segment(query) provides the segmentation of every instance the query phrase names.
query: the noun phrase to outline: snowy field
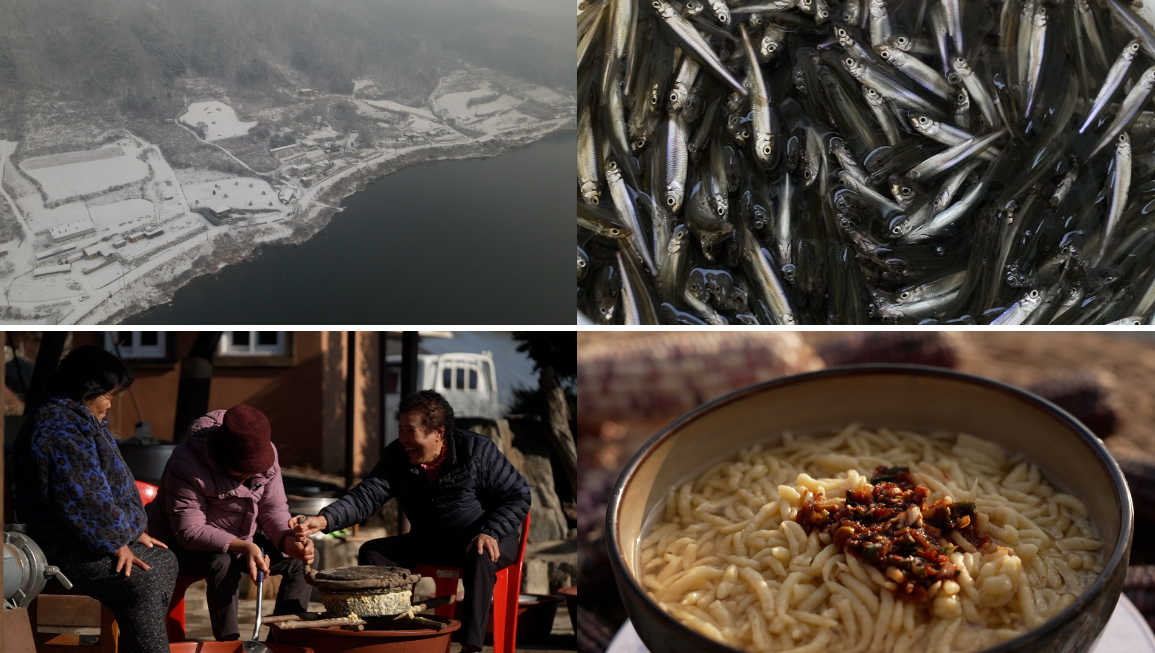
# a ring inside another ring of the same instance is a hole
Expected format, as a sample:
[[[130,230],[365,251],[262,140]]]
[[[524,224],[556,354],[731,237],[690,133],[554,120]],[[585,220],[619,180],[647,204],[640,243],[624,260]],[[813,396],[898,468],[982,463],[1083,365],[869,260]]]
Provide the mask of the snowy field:
[[[437,119],[429,110],[410,107],[389,101],[377,100],[362,100],[367,104],[380,108],[396,112],[406,113],[431,119]]]
[[[492,116],[480,122],[472,124],[470,128],[479,129],[491,134],[495,132],[502,131],[521,126],[525,126],[533,122],[531,118],[515,110],[510,110],[497,115]]]
[[[64,224],[88,219],[90,214],[84,202],[73,202],[51,209],[45,209],[39,197],[35,195],[30,195],[16,201],[25,216],[33,233],[37,233]]]
[[[79,283],[77,277],[82,276],[78,268],[74,263],[72,272],[44,277],[34,278],[33,271],[29,270],[15,280],[9,288],[8,297],[11,302],[32,302],[45,303],[69,298],[78,297],[85,292]]]
[[[466,105],[471,98],[489,96],[494,92],[487,86],[469,91],[449,93],[433,99],[433,102],[438,111],[444,110],[448,111],[448,117],[459,120],[472,118],[474,114],[474,109]]]
[[[354,86],[355,84],[354,94],[362,88],[369,86],[375,86],[376,84],[371,80],[354,80]]]
[[[127,142],[123,145],[117,144],[95,150],[81,151],[28,159],[19,164],[23,171],[41,184],[50,201],[98,192],[116,186],[140,180],[149,174],[148,165],[136,157],[142,149]]]
[[[565,104],[571,101],[567,98],[552,90],[541,86],[535,86],[523,92],[525,95],[534,100],[547,104],[556,105]]]
[[[153,221],[154,215],[154,206],[152,202],[142,199],[130,199],[108,204],[88,207],[88,211],[93,221],[97,234],[102,237],[114,233],[123,233],[141,227]]]
[[[238,209],[279,209],[283,206],[268,183],[256,178],[231,177],[214,181],[204,181],[185,184],[183,189],[191,209],[204,206],[213,207],[222,204]],[[212,195],[215,189],[217,195]]]
[[[409,133],[414,133],[423,134],[428,131],[443,128],[442,124],[412,116],[409,122],[403,128],[404,132]]]
[[[520,99],[507,95],[503,95],[493,102],[475,106],[476,116],[486,116],[516,107],[524,102]]]
[[[207,125],[206,140],[213,141],[247,134],[257,122],[243,122],[239,120],[233,108],[228,105],[218,101],[190,103],[188,111],[179,118],[181,122],[195,128],[198,123],[203,122]]]

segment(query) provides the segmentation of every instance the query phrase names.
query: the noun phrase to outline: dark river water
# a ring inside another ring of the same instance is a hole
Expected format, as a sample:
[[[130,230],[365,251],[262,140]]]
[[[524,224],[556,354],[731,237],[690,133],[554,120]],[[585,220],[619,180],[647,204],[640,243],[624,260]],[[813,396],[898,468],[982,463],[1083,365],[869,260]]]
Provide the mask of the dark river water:
[[[253,260],[225,267],[220,273],[198,277],[176,292],[173,301],[129,318],[127,324],[573,324],[572,205],[574,131],[561,131],[491,158],[433,162],[412,166],[386,176],[343,201],[344,211],[335,215],[327,227],[301,245],[262,248]]]

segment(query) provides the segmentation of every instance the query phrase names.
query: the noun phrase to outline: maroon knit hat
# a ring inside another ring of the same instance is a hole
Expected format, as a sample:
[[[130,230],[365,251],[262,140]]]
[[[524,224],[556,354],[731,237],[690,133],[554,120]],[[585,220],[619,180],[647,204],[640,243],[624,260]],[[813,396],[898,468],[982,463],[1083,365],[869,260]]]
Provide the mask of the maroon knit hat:
[[[273,466],[274,453],[271,443],[271,427],[267,417],[260,411],[250,406],[239,404],[225,412],[222,422],[222,427],[213,435],[212,449],[217,462],[234,471],[246,474],[256,474],[264,472]]]

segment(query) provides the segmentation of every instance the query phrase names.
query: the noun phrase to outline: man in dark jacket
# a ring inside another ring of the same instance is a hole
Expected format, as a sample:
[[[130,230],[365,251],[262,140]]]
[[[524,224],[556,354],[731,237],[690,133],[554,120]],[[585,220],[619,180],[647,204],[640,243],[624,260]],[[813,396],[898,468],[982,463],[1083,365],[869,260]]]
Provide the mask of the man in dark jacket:
[[[531,496],[525,480],[487,437],[455,428],[453,411],[444,397],[434,391],[422,391],[404,398],[400,405],[399,439],[386,447],[382,459],[366,479],[338,501],[324,508],[318,517],[294,517],[291,522],[299,539],[320,531],[328,533],[359,523],[378,511],[389,498],[397,497],[413,528],[407,534],[368,541],[360,549],[359,564],[410,567],[419,564],[442,564],[462,567],[464,590],[462,636],[463,651],[481,651],[497,571],[515,562],[520,541],[519,528],[530,508]]]

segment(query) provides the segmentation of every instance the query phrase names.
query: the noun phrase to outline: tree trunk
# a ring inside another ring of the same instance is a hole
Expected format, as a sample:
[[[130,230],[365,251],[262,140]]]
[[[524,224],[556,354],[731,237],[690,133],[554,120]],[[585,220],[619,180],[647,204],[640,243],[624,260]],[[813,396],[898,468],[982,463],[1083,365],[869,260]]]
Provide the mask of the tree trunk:
[[[179,444],[186,439],[188,426],[195,420],[206,413],[209,401],[213,369],[212,362],[213,356],[222,332],[199,332],[188,356],[181,360],[180,372],[173,433],[173,444]]]
[[[56,370],[62,357],[64,345],[69,333],[61,331],[50,331],[43,333],[35,365],[25,398],[25,415],[31,415],[39,403],[45,399],[44,394],[47,388],[49,380]]]
[[[558,453],[570,483],[576,495],[577,487],[576,475],[577,471],[577,458],[575,441],[569,427],[569,413],[564,391],[557,384],[551,369],[544,367],[540,370],[539,382],[541,391],[545,396],[548,407],[549,431],[552,442]]]

